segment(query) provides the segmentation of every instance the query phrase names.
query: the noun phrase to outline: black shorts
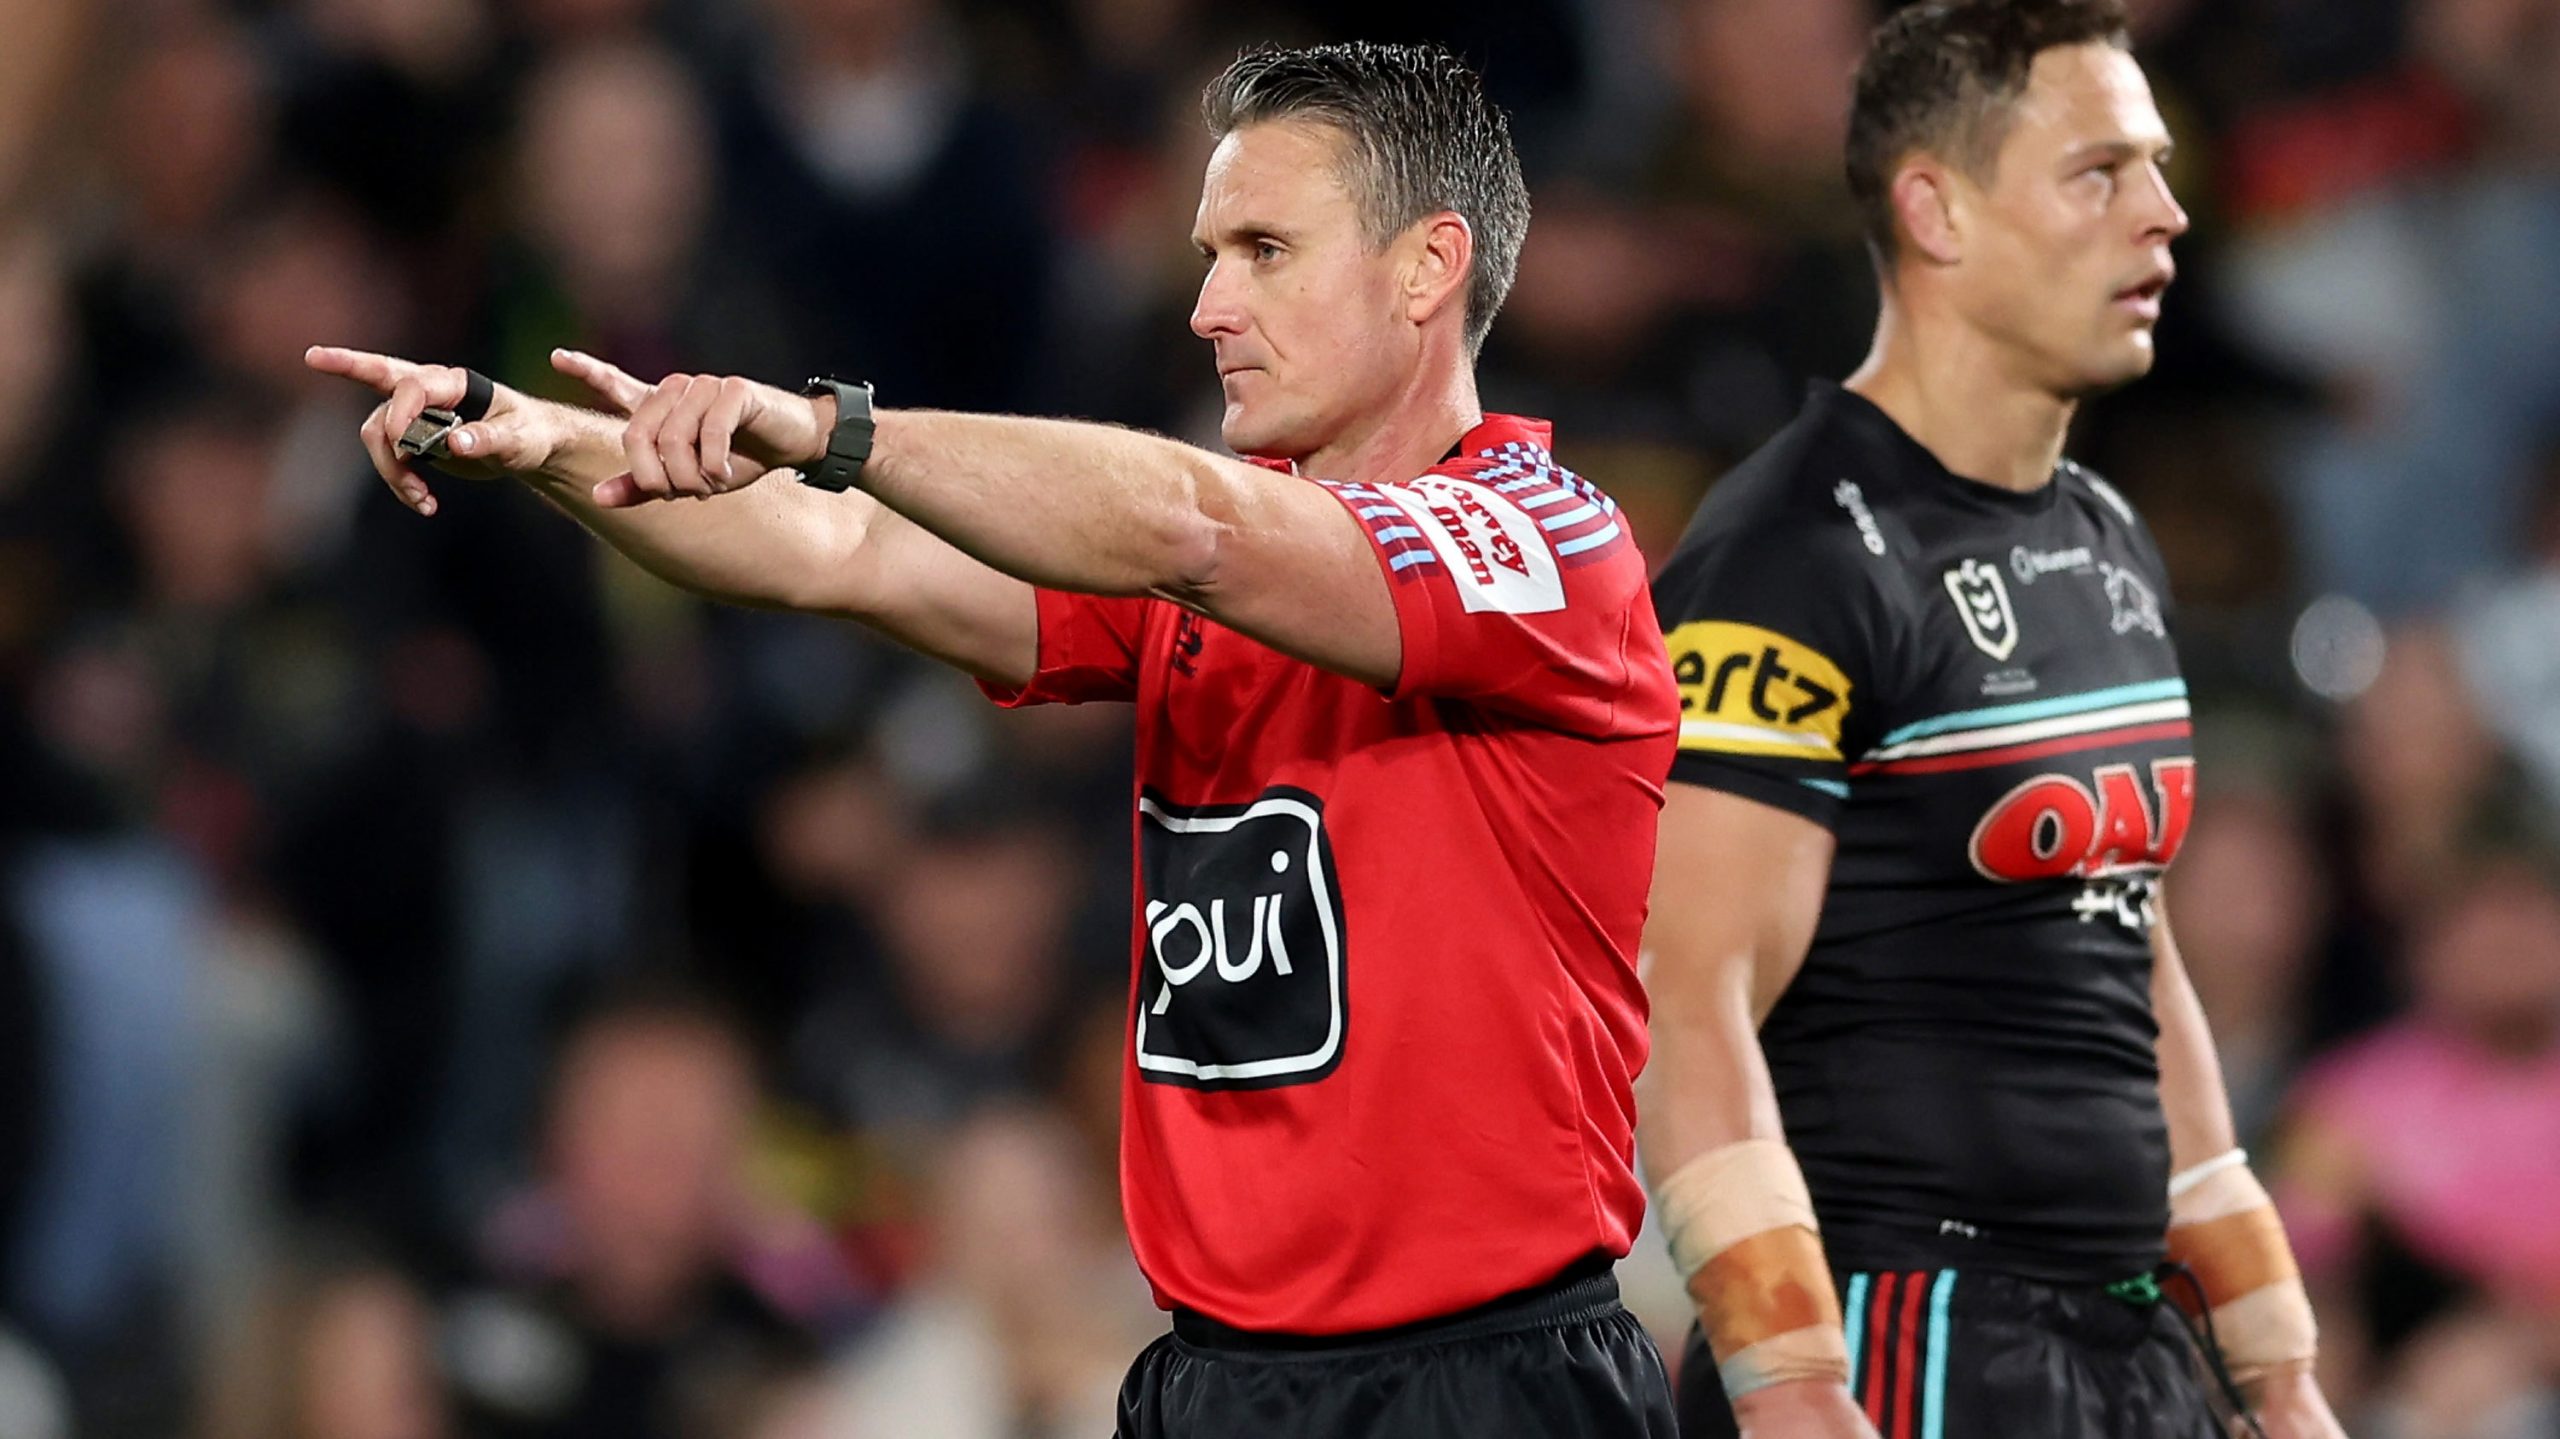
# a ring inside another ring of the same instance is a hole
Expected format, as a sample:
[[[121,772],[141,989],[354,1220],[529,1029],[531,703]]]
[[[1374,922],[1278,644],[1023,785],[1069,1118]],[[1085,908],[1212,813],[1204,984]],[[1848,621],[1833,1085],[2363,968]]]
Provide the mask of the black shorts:
[[[1675,1439],[1668,1379],[1659,1352],[1639,1323],[1619,1304],[1615,1279],[1605,1269],[1501,1299],[1448,1319],[1367,1334],[1312,1339],[1253,1335],[1188,1314],[1176,1314],[1174,1330],[1142,1351],[1124,1383],[1119,1400],[1118,1439]]]
[[[1851,1388],[1884,1439],[2221,1439],[2225,1432],[2207,1400],[2207,1380],[2179,1318],[2167,1303],[2140,1304],[2115,1297],[2099,1286],[2062,1286],[1973,1271],[1840,1275],[1851,1359]],[[1702,1335],[1692,1328],[1677,1389],[1683,1439],[1736,1439],[1738,1428]]]

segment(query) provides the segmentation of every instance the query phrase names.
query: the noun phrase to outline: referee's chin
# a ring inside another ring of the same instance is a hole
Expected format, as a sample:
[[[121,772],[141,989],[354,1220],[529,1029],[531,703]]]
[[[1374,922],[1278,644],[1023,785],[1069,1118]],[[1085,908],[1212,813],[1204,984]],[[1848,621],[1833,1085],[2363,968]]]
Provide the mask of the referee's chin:
[[[1242,404],[1230,403],[1224,410],[1221,421],[1221,440],[1236,454],[1271,460],[1295,460],[1314,451],[1319,445],[1308,442],[1306,432],[1313,427],[1302,422],[1292,423],[1263,409],[1250,410]]]

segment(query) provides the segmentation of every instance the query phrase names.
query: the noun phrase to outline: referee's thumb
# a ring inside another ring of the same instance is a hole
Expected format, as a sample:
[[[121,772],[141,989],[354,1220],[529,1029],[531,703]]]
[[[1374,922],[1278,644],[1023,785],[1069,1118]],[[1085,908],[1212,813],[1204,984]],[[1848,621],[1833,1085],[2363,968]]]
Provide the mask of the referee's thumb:
[[[511,470],[538,458],[533,452],[522,411],[518,411],[487,418],[457,427],[446,438],[446,447],[450,453],[477,466],[500,470]]]

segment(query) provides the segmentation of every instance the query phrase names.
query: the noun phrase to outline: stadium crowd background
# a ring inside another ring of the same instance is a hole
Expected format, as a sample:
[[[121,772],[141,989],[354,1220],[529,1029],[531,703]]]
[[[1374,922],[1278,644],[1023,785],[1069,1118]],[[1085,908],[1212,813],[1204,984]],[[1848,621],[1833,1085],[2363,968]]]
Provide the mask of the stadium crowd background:
[[[644,578],[527,495],[448,481],[433,522],[386,500],[353,437],[370,398],[301,368],[313,341],[468,363],[545,392],[551,346],[585,346],[630,368],[875,378],[887,403],[1078,413],[1215,441],[1208,355],[1188,333],[1200,82],[1242,42],[1346,37],[1445,39],[1478,60],[1515,119],[1538,209],[1517,288],[1484,359],[1489,406],[1547,415],[1659,557],[1710,480],[1864,352],[1873,291],[1837,173],[1847,82],[1873,15],[1863,0],[761,0],[10,0],[0,92],[0,1434],[310,1439],[1099,1435],[1124,1362],[1160,1325],[1118,1235],[1111,1160],[1126,959],[1128,732],[1112,709],[998,714],[960,682],[836,623],[706,608]],[[2193,213],[2152,379],[2090,408],[2075,450],[2143,505],[2170,561],[2199,716],[2204,796],[2170,902],[2239,1102],[2323,1302],[2331,1388],[2360,1436],[2458,1439],[2560,1435],[2560,263],[2560,4],[2552,0],[2153,0],[2135,5]],[[1688,1316],[1651,1238],[1626,1269],[1636,1299],[1667,1338]]]

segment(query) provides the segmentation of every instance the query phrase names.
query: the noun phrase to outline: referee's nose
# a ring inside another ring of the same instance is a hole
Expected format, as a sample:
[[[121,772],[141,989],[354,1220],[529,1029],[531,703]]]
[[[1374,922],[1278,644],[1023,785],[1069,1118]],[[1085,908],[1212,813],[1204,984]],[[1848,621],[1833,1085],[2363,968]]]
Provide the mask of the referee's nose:
[[[1248,326],[1238,291],[1239,287],[1226,277],[1232,266],[1222,257],[1210,265],[1190,318],[1190,329],[1200,338],[1209,340],[1242,335]]]

